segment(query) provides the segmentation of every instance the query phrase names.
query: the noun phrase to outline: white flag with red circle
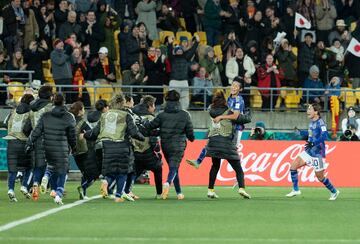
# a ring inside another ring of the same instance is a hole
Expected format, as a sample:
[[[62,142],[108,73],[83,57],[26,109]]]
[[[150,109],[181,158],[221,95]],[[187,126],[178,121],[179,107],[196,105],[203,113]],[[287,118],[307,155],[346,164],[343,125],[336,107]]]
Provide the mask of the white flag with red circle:
[[[354,38],[352,38],[350,43],[349,44],[347,48],[347,51],[358,57],[360,57],[360,42]]]
[[[310,29],[311,28],[311,24],[310,21],[308,21],[305,17],[298,13],[296,13],[295,16],[295,27],[302,28]]]

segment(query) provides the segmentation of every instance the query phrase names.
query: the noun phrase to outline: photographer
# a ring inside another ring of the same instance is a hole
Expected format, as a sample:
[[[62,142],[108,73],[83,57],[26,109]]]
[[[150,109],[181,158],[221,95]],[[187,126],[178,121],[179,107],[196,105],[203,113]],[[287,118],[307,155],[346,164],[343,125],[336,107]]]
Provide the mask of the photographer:
[[[350,106],[347,111],[347,118],[342,119],[342,129],[343,135],[341,135],[340,140],[341,141],[359,141],[360,135],[360,119],[356,117],[356,112],[354,107]]]
[[[255,128],[252,128],[249,139],[254,140],[274,140],[275,138],[274,133],[269,131],[267,131],[266,132],[265,123],[261,121],[257,121],[255,125]]]

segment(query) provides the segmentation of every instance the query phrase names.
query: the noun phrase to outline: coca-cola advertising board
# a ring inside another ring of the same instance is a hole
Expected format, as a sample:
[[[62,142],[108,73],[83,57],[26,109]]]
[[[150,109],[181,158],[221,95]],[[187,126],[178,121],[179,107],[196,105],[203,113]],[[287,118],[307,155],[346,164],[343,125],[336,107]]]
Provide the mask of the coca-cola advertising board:
[[[238,151],[245,176],[245,181],[247,186],[291,186],[291,181],[289,171],[291,162],[304,150],[305,141],[254,141],[249,140],[242,141]],[[359,175],[360,169],[360,143],[354,142],[327,142],[327,154],[324,160],[327,166],[326,173],[336,187],[360,187],[360,181]],[[182,185],[208,185],[209,173],[211,165],[211,158],[206,157],[199,169],[196,169],[186,163],[184,159],[196,159],[204,146],[206,145],[207,140],[197,140],[194,142],[189,142],[182,162],[180,168],[180,181]],[[235,181],[235,173],[226,160],[223,160],[217,177],[216,185],[234,185]],[[306,166],[299,169],[299,186],[322,186],[315,177],[314,170],[310,167]],[[163,178],[166,178],[168,171],[168,167],[164,159],[163,174]],[[150,182],[153,184],[153,177]]]

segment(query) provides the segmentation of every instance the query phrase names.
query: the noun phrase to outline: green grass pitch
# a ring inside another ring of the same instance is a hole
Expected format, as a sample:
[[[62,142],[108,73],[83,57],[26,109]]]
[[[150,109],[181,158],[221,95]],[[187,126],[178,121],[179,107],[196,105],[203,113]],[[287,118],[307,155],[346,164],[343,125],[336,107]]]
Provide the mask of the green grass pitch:
[[[283,197],[291,188],[275,187],[248,187],[247,191],[253,196],[252,200],[244,200],[238,195],[236,190],[229,187],[215,187],[220,199],[207,199],[207,187],[182,187],[186,198],[182,201],[176,200],[173,187],[170,191],[170,200],[154,200],[155,190],[152,186],[135,185],[134,192],[142,198],[135,202],[116,203],[112,200],[106,199],[96,199],[5,231],[0,232],[0,243],[159,243],[340,243],[360,243],[360,188],[340,188],[341,193],[338,199],[333,202],[328,201],[329,193],[324,187],[314,188],[303,187],[301,196],[290,199]],[[19,191],[16,192],[19,203],[10,203],[7,197],[6,182],[2,181],[0,185],[0,227],[10,222],[25,218],[52,208],[58,208],[50,197],[43,194],[38,202],[33,202],[24,198]],[[64,200],[65,205],[77,201],[76,183],[70,182],[66,185],[67,195]],[[88,196],[93,196],[99,194],[99,182],[90,188]]]

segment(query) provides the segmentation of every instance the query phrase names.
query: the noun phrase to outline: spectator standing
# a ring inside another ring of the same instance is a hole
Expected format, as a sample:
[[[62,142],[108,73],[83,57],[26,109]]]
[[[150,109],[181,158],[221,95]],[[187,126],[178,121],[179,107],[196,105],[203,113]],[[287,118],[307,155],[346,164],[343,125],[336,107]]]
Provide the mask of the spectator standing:
[[[240,23],[239,19],[241,18],[239,7],[238,9],[239,4],[238,0],[230,0],[229,3],[230,3],[227,9],[226,10],[231,16],[225,19],[224,24],[224,29],[223,31],[225,34],[226,35],[232,31],[233,31],[237,34],[240,34]]]
[[[236,50],[241,47],[241,43],[240,42],[236,36],[236,32],[232,31],[231,32],[227,34],[227,38],[225,39],[223,44],[222,47],[222,52],[224,55],[223,60],[222,60],[224,65],[226,65],[227,61],[231,58],[235,56]]]
[[[161,8],[161,10],[158,14],[157,21],[157,27],[164,31],[171,31],[175,33],[180,29],[180,25],[178,20],[175,16],[174,12],[169,10],[168,6],[165,4],[163,4]]]
[[[73,50],[71,58],[72,70],[73,80],[72,78],[73,91],[71,94],[71,101],[73,102],[82,101],[85,106],[90,106],[90,98],[85,87],[81,87],[84,86],[87,79],[87,67],[85,61],[82,54],[83,54],[81,49],[77,47],[73,49]]]
[[[114,36],[114,32],[119,28],[120,20],[117,16],[109,16],[105,18],[104,28],[105,36],[105,40],[99,44],[101,45],[99,46],[106,47],[108,50],[108,57],[111,61],[115,61],[116,59],[116,53]]]
[[[126,40],[130,37],[128,36],[132,34],[129,32],[130,26],[129,28],[129,23],[125,21],[121,24],[120,31],[119,35],[118,35],[120,55],[120,67],[122,71],[126,69],[127,67],[127,57],[126,44]]]
[[[308,76],[310,67],[315,63],[315,48],[312,42],[313,42],[313,36],[311,33],[307,33],[306,35],[305,33],[305,41],[301,43],[300,43],[298,51],[298,73],[299,83],[302,87],[305,80]]]
[[[258,43],[262,43],[265,33],[265,25],[263,21],[262,12],[260,11],[256,11],[255,15],[251,18],[248,21],[246,25],[247,27],[247,29],[244,40],[244,44],[246,45],[251,41],[255,41]]]
[[[311,23],[311,27],[315,29],[317,25],[316,21],[315,8],[315,0],[297,0],[296,7],[298,13],[299,13],[303,16]]]
[[[221,19],[223,17],[227,17],[227,18],[231,16],[231,14],[222,10],[220,4],[220,0],[208,0],[205,5],[204,12],[203,26],[207,36],[207,42],[209,46],[213,46],[217,45],[219,41],[218,39],[221,33],[221,24],[222,26]]]
[[[54,17],[56,26],[56,36],[58,37],[59,35],[59,31],[61,27],[61,25],[67,21],[68,15],[68,4],[67,0],[61,0],[59,3],[59,8],[56,8],[54,13]]]
[[[102,26],[99,25],[96,20],[95,12],[90,10],[87,14],[85,23],[83,23],[82,30],[85,35],[85,44],[89,44],[90,50],[90,57],[92,57],[96,56],[98,51],[100,47],[100,42],[104,41],[105,37],[104,31]]]
[[[76,12],[79,13],[87,13],[89,11],[95,11],[96,9],[96,1],[94,0],[76,0],[75,5],[76,3]]]
[[[295,6],[293,5],[288,5],[286,9],[286,12],[283,17],[282,15],[280,22],[281,21],[283,28],[284,26],[284,30],[286,33],[286,37],[291,45],[295,45],[294,29],[295,17]]]
[[[69,38],[72,33],[75,33],[78,41],[83,42],[84,40],[84,34],[82,33],[82,29],[80,25],[76,23],[77,17],[77,15],[75,11],[70,11],[68,12],[67,21],[62,24],[59,30],[59,38],[64,41],[68,38]]]
[[[330,33],[328,37],[328,43],[331,45],[333,43],[334,39],[336,39],[340,40],[345,49],[349,43],[351,39],[351,35],[349,31],[346,28],[347,25],[346,25],[344,20],[342,19],[338,19],[336,22],[336,28],[332,31]]]
[[[27,48],[24,52],[24,62],[28,64],[27,70],[33,70],[32,78],[38,80],[42,81],[43,84],[44,82],[43,69],[42,65],[42,61],[47,60],[49,57],[49,52],[48,47],[45,40],[42,40],[40,43],[35,41],[32,41],[29,45],[28,50]]]
[[[309,77],[305,80],[304,84],[304,88],[324,89],[324,85],[322,81],[319,78],[319,69],[316,65],[312,65],[309,71]],[[310,103],[316,103],[321,104],[319,103],[324,102],[324,92],[320,90],[318,90],[314,91],[304,92],[303,96],[303,100]],[[307,100],[307,95],[308,97],[309,100]]]
[[[292,51],[292,47],[287,39],[283,39],[279,48],[276,54],[276,59],[278,60],[279,66],[284,72],[284,78],[282,81],[282,86],[299,87],[296,71],[294,64],[296,60],[297,59],[295,55]]]
[[[52,39],[55,35],[54,31],[55,31],[54,17],[54,13],[53,12],[49,12],[46,6],[47,5],[41,5],[40,8],[40,14],[37,19],[38,25],[39,27],[40,39],[44,39],[49,47],[51,48],[52,43]]]
[[[200,9],[200,8],[199,4],[197,0],[181,0],[180,3],[182,14],[184,18],[186,25],[186,30],[192,33],[196,32],[197,30],[197,24],[198,26],[200,20],[200,16],[198,16],[204,12]]]
[[[55,85],[71,85],[72,83],[72,78],[71,61],[70,57],[72,50],[71,46],[67,45],[65,51],[64,48],[64,42],[59,39],[55,39],[53,43],[53,47],[54,49],[50,54],[51,64],[53,76],[54,82],[55,80]],[[71,103],[71,99],[70,94],[67,93],[73,89],[69,88],[62,88],[66,96],[66,101],[68,104]]]
[[[315,6],[315,11],[317,22],[317,34],[318,40],[324,41],[325,45],[329,47],[328,37],[330,33],[334,26],[334,21],[337,17],[337,13],[334,5],[328,0],[322,0],[320,3]]]
[[[134,5],[134,1],[130,0],[118,0],[116,1],[115,2],[115,9],[118,14],[119,14],[120,19],[123,19],[130,20],[130,22],[135,22],[136,17],[135,16]]]
[[[28,47],[31,41],[35,41],[40,35],[39,34],[39,29],[35,15],[34,11],[30,8],[30,2],[31,1],[27,0],[23,3],[23,8],[25,17],[24,34],[24,47]]]
[[[152,0],[141,0],[137,5],[135,11],[137,12],[138,16],[137,23],[142,22],[146,23],[146,26],[149,32],[149,38],[152,40],[158,40],[159,38],[156,25],[156,2]]]
[[[345,57],[345,66],[349,73],[349,77],[352,84],[352,88],[355,89],[360,87],[360,58],[348,52]]]
[[[138,63],[140,59],[140,54],[141,50],[140,48],[139,31],[139,27],[137,26],[133,26],[131,30],[131,34],[129,35],[125,41],[124,49],[126,50],[126,61],[125,69],[129,69],[132,64],[137,61]]]

